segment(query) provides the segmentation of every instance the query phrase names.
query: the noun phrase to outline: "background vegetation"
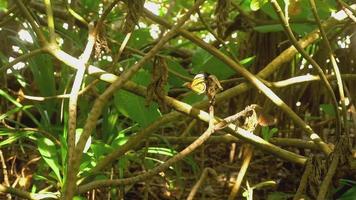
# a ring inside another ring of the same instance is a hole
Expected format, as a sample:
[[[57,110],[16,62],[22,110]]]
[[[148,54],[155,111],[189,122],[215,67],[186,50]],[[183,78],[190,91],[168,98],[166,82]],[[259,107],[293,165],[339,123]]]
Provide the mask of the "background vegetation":
[[[355,131],[356,113],[355,109],[356,51],[356,8],[352,1],[332,0],[217,0],[174,1],[162,0],[103,0],[40,1],[34,0],[0,0],[0,176],[0,198],[9,199],[243,199],[352,199],[356,196],[355,175]],[[195,75],[203,72],[211,75],[199,81]],[[189,86],[196,90],[206,88],[199,96]],[[223,91],[215,87],[221,83]]]

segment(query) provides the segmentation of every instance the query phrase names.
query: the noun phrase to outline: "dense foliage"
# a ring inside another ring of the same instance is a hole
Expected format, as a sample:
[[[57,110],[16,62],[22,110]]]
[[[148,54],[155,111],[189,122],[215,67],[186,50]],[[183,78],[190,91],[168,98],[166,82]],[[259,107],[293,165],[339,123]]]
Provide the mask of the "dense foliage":
[[[356,194],[355,133],[356,115],[354,86],[356,78],[356,6],[352,1],[334,0],[197,0],[193,1],[175,0],[73,0],[69,1],[31,0],[0,0],[0,198],[51,199],[276,199],[352,199]]]

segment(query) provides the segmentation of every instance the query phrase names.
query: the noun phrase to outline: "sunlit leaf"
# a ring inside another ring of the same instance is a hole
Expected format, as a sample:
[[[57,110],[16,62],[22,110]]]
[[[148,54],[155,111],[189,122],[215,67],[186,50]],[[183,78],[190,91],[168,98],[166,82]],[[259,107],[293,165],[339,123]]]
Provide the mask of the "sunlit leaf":
[[[51,169],[52,169],[56,176],[58,181],[61,183],[62,183],[62,178],[60,174],[60,166],[58,162],[58,158],[57,149],[56,145],[49,139],[45,138],[39,138],[37,141],[38,149],[42,157]]]

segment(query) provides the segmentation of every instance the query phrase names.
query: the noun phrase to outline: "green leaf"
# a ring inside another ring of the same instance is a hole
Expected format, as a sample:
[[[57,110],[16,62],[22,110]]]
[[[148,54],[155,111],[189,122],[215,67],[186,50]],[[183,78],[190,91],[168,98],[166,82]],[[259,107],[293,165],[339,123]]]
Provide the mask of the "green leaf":
[[[122,91],[117,92],[114,97],[114,101],[115,105],[119,112],[120,112],[125,116],[130,118],[136,122],[138,122],[140,126],[145,127],[147,126],[156,120],[160,115],[157,104],[153,103],[152,102],[149,106],[145,106],[147,101],[143,98],[134,94],[124,91],[120,90]]]
[[[189,94],[184,97],[182,101],[191,105],[197,102],[202,101],[204,98],[208,98],[204,95],[199,95],[195,93],[192,90]]]
[[[170,70],[183,76],[187,77],[192,78],[189,74],[177,61],[171,60],[167,60],[167,64]],[[186,81],[183,80],[179,77],[172,73],[169,73],[168,79],[168,83],[173,86],[177,87],[181,87]]]
[[[256,11],[260,9],[262,6],[268,2],[268,0],[251,0],[250,7],[252,11]]]
[[[57,148],[53,142],[49,139],[45,138],[41,138],[37,140],[38,149],[41,155],[44,160],[53,171],[54,172],[56,176],[58,181],[62,184],[62,179],[60,173],[60,166],[58,162]]]
[[[112,151],[113,149],[110,145],[103,143],[99,141],[95,142],[97,143],[91,145],[91,148],[94,154],[95,158],[99,159],[101,156],[106,155]]]
[[[278,132],[278,128],[274,128],[270,129],[267,125],[266,127],[262,127],[262,135],[263,139],[267,141],[272,137],[273,137],[274,134]]]
[[[320,107],[323,112],[328,115],[332,117],[335,117],[336,116],[334,108],[335,107],[331,104],[321,104]]]
[[[167,148],[161,147],[149,147],[147,151],[148,153],[157,154],[168,156],[172,157],[174,155],[177,153],[175,150]]]
[[[152,103],[149,105],[147,105],[146,100],[142,97],[136,95],[122,90],[119,90],[114,96],[114,104],[120,113],[136,122],[142,127],[146,127],[154,121],[161,116],[158,107],[157,103]],[[141,70],[133,77],[133,81],[141,85],[147,85],[150,81],[150,75],[145,71]]]
[[[2,139],[2,141],[0,141],[0,147],[2,147],[6,145],[11,144],[22,138],[26,138],[30,135],[34,133],[33,131],[15,131],[17,132],[7,130],[5,129],[0,129],[0,136],[9,136],[8,137],[6,140],[4,137]]]
[[[226,79],[236,73],[235,72],[235,71],[219,59],[212,55],[204,49],[198,48],[198,49],[194,54],[192,58],[193,72],[194,73],[206,72],[214,75],[220,80]],[[222,52],[226,52],[227,51],[221,50]]]
[[[0,0],[0,11],[6,12],[7,10],[7,0]]]

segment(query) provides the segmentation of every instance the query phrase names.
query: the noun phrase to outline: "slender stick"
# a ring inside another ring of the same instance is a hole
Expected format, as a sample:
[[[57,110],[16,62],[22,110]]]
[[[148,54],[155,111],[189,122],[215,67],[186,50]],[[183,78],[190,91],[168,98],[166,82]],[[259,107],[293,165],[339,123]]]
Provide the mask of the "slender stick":
[[[329,94],[332,99],[334,110],[336,114],[337,123],[336,124],[337,126],[336,131],[337,129],[337,134],[340,135],[341,133],[341,121],[338,109],[338,103],[336,99],[336,97],[331,86],[326,77],[321,67],[316,63],[314,59],[311,58],[299,44],[292,31],[283,13],[281,8],[276,0],[270,0],[276,12],[289,39],[292,43],[293,45],[304,58],[316,69],[321,79]],[[326,155],[330,154],[331,150],[326,146],[328,145],[322,145],[321,147]]]
[[[335,58],[334,54],[327,36],[325,31],[321,24],[321,21],[317,12],[315,1],[316,0],[309,0],[309,2],[311,6],[314,17],[315,18],[319,28],[324,43],[327,48],[329,56],[335,75],[337,82],[340,99],[342,108],[342,112],[344,129],[345,132],[347,137],[349,138],[349,130],[347,120],[347,113],[345,101],[345,96],[343,86],[343,84],[340,71]],[[351,143],[349,145],[351,148]]]
[[[199,179],[193,187],[190,192],[187,198],[187,200],[193,200],[195,196],[195,195],[198,191],[198,190],[204,182],[208,177],[209,174],[211,174],[215,179],[217,175],[216,174],[215,170],[211,168],[207,167],[206,169],[205,167]]]
[[[32,29],[34,30],[36,34],[39,39],[39,40],[43,45],[48,43],[44,35],[37,24],[32,16],[23,3],[23,1],[21,0],[15,0],[17,5],[21,8],[20,9],[23,13],[31,25]]]
[[[247,170],[251,160],[253,153],[253,147],[252,147],[249,145],[244,146],[246,147],[244,154],[244,159],[241,167],[235,182],[233,187],[228,198],[228,200],[233,200],[235,199],[237,195],[242,182]]]
[[[203,0],[198,0],[193,6],[182,18],[178,20],[177,24],[163,37],[161,39],[144,57],[128,70],[122,74],[120,79],[118,79],[109,86],[96,100],[90,112],[86,122],[84,126],[83,132],[75,148],[73,163],[73,173],[68,175],[68,180],[75,184],[70,189],[68,186],[68,190],[74,191],[77,178],[76,175],[78,173],[83,150],[87,140],[95,128],[97,120],[101,114],[102,110],[113,93],[122,87],[128,79],[130,79],[143,65],[145,63],[153,57],[163,46],[167,42],[175,35],[179,27],[183,25],[189,18],[192,13],[205,1]],[[70,192],[65,198],[70,200],[74,193]]]
[[[309,125],[304,122],[280,97],[276,95],[273,91],[260,81],[258,77],[254,75],[241,65],[230,58],[210,44],[206,43],[202,40],[186,30],[180,29],[180,33],[187,38],[206,50],[213,55],[218,58],[233,69],[239,73],[254,86],[259,90],[261,90],[264,94],[266,96],[282,110],[298,125],[304,130],[315,143],[319,145],[320,149],[327,155],[331,153],[331,151],[327,144],[321,139],[319,135],[314,132]],[[153,20],[154,20],[167,27],[172,27],[169,23],[164,20],[157,17],[147,10],[145,10],[146,16]]]

